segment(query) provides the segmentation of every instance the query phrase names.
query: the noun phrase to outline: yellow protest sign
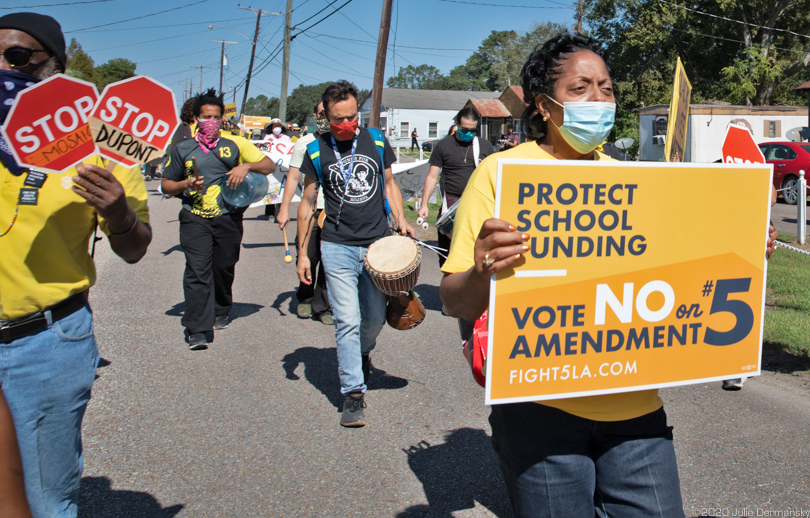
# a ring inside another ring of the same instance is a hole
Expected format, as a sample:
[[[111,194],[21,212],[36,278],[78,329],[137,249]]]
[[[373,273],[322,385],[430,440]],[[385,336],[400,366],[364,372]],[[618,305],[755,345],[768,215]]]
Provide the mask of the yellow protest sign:
[[[225,104],[224,106],[225,110],[223,116],[226,118],[230,118],[236,116],[237,111],[236,110],[236,103],[231,103],[229,104]]]
[[[665,160],[669,162],[680,162],[684,161],[691,91],[691,85],[687,77],[679,56],[677,60],[675,77],[673,89],[673,96],[670,104],[665,149]]]
[[[493,279],[490,293],[486,404],[543,400],[612,393],[740,377],[759,374],[766,273],[765,249],[770,215],[771,164],[664,164],[499,159],[495,215],[530,236],[530,249],[514,267],[501,270]],[[709,197],[712,192],[724,192],[724,197]]]

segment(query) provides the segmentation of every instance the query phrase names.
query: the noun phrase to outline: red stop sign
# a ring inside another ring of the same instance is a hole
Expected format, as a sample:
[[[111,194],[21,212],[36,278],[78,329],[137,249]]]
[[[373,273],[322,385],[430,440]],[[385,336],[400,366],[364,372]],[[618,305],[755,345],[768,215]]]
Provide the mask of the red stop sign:
[[[748,129],[744,127],[730,124],[727,129],[726,135],[722,146],[723,160],[724,163],[766,163],[764,156],[759,148],[754,141]]]
[[[179,123],[176,111],[173,91],[165,86],[146,76],[138,76],[106,86],[90,117],[90,125],[95,143],[101,155],[125,166],[130,167],[150,161],[162,155]]]
[[[61,172],[75,165],[96,152],[87,119],[99,96],[94,84],[59,74],[20,92],[10,110],[2,130],[15,158],[20,165],[34,168],[49,172]]]

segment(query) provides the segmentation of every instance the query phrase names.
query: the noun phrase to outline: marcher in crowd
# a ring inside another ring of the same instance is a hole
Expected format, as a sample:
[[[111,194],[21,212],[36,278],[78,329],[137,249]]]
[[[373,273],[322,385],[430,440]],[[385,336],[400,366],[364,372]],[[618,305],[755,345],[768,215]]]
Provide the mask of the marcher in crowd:
[[[411,134],[411,151],[413,151],[415,147],[418,151],[419,145],[417,139],[418,135],[417,134],[417,130],[414,128]]]
[[[95,376],[99,355],[94,336],[93,317],[88,301],[88,290],[96,281],[96,272],[89,245],[97,226],[108,238],[112,251],[130,264],[142,259],[153,236],[148,224],[147,194],[139,168],[114,167],[107,171],[105,162],[97,155],[62,173],[46,173],[18,165],[3,142],[0,150],[0,292],[0,383],[14,421],[24,470],[25,491],[32,514],[37,517],[76,517],[83,461],[81,426]],[[26,88],[65,70],[66,52],[64,37],[59,23],[50,16],[32,13],[13,13],[0,17],[0,100],[0,124],[4,122],[17,95]],[[37,189],[36,203],[20,203],[20,189]]]
[[[683,517],[683,510],[672,434],[657,389],[637,392],[491,406],[492,437],[516,517],[572,516]],[[566,113],[587,103],[605,125],[612,125],[615,109],[613,84],[599,43],[578,33],[555,36],[530,55],[522,70],[523,97],[529,105],[521,120],[528,142],[484,160],[471,178],[456,215],[453,241],[440,289],[442,300],[451,314],[473,321],[483,314],[489,299],[490,276],[511,265],[527,250],[527,236],[515,231],[514,222],[494,219],[495,182],[497,158],[516,158],[582,160],[610,160],[595,150],[607,137],[602,131],[579,132],[576,140],[565,128]]]
[[[340,383],[344,401],[340,424],[349,427],[365,426],[365,394],[370,366],[370,353],[384,324],[388,298],[374,284],[363,263],[366,250],[371,243],[390,234],[385,205],[386,199],[390,205],[392,220],[401,234],[413,236],[413,230],[405,219],[401,194],[394,180],[391,168],[396,156],[386,138],[381,135],[384,154],[382,161],[378,146],[369,130],[359,127],[357,93],[356,88],[345,80],[328,86],[321,100],[332,132],[318,136],[320,168],[316,169],[308,152],[299,170],[305,175],[304,191],[298,214],[299,241],[303,250],[308,247],[309,232],[313,219],[312,203],[317,183],[324,192],[326,217],[323,223],[321,254],[335,324]],[[311,264],[306,254],[299,254],[297,269],[301,283],[312,284]]]
[[[275,170],[274,163],[246,139],[221,132],[224,107],[222,96],[212,89],[195,96],[193,111],[197,130],[194,138],[180,143],[171,151],[162,182],[163,193],[181,198],[182,206],[179,214],[180,228],[180,244],[187,259],[183,282],[185,301],[184,322],[188,335],[188,345],[191,350],[207,348],[214,339],[213,331],[227,328],[233,300],[232,291],[236,264],[239,258],[243,229],[242,219],[245,208],[232,207],[223,201],[221,193],[223,182],[232,188],[238,188],[250,170],[266,176]],[[199,176],[195,176],[192,160],[196,160]]]
[[[439,212],[439,217],[458,201],[467,185],[468,180],[480,161],[494,152],[492,145],[485,139],[481,139],[477,136],[480,117],[477,111],[469,106],[459,111],[454,119],[459,129],[453,135],[441,139],[434,147],[429,160],[429,168],[423,189],[422,200],[418,214],[425,221],[429,214],[428,201],[438,181],[441,193],[441,206]],[[438,232],[438,247],[446,250],[450,248],[451,238]],[[440,268],[444,263],[445,258],[439,255]]]
[[[308,318],[313,317],[328,325],[334,324],[329,301],[326,280],[321,259],[321,228],[319,224],[313,224],[310,231],[308,246],[305,251],[310,261],[310,268],[318,271],[313,283],[300,282],[296,294],[298,305],[296,311],[299,318]],[[313,116],[318,127],[317,132],[305,135],[296,142],[290,162],[290,167],[287,173],[283,198],[276,219],[281,230],[285,229],[290,220],[289,209],[301,177],[300,168],[307,150],[307,145],[315,140],[317,135],[327,133],[331,130],[323,108],[323,102],[319,99],[314,107]],[[318,190],[314,218],[317,222],[324,207],[323,190]],[[302,250],[297,233],[295,240],[297,252],[300,256]]]

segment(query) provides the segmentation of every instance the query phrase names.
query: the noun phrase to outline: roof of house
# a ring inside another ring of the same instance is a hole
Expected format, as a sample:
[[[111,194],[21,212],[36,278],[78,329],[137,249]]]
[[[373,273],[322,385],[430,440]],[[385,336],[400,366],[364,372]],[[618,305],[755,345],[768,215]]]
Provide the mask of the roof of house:
[[[470,99],[469,102],[482,117],[495,118],[503,117],[505,118],[512,117],[512,115],[503,103],[498,99]]]
[[[690,115],[799,115],[807,112],[807,106],[781,106],[777,105],[765,106],[716,105],[695,104],[690,104]],[[669,110],[669,105],[655,105],[644,107],[639,109],[639,115],[667,115]]]
[[[810,90],[810,81],[807,82],[797,87],[795,90]]]
[[[392,108],[403,109],[448,110],[460,110],[469,99],[496,99],[500,96],[500,92],[462,91],[387,88],[383,88],[382,105],[385,109]],[[366,105],[370,102],[371,96],[364,105],[364,109],[369,109]]]
[[[520,86],[516,86],[512,85],[514,86],[509,86],[508,89],[512,91],[519,99],[523,100],[523,88]],[[524,100],[524,104],[528,105]]]

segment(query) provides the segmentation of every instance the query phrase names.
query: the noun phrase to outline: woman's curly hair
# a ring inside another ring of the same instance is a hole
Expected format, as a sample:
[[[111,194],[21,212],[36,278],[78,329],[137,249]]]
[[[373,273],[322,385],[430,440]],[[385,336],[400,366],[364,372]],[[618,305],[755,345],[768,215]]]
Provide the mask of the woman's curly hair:
[[[180,121],[191,124],[194,120],[193,105],[194,107],[195,98],[192,97],[185,101],[181,109],[180,114]]]
[[[535,102],[536,97],[541,94],[551,95],[555,84],[567,55],[583,50],[589,50],[600,56],[610,70],[601,44],[595,40],[576,32],[565,32],[557,35],[547,41],[532,52],[521,70],[521,78],[524,100],[528,105],[521,118],[521,127],[526,138],[530,140],[539,140],[547,134],[547,122],[542,120],[542,116],[537,109]]]

